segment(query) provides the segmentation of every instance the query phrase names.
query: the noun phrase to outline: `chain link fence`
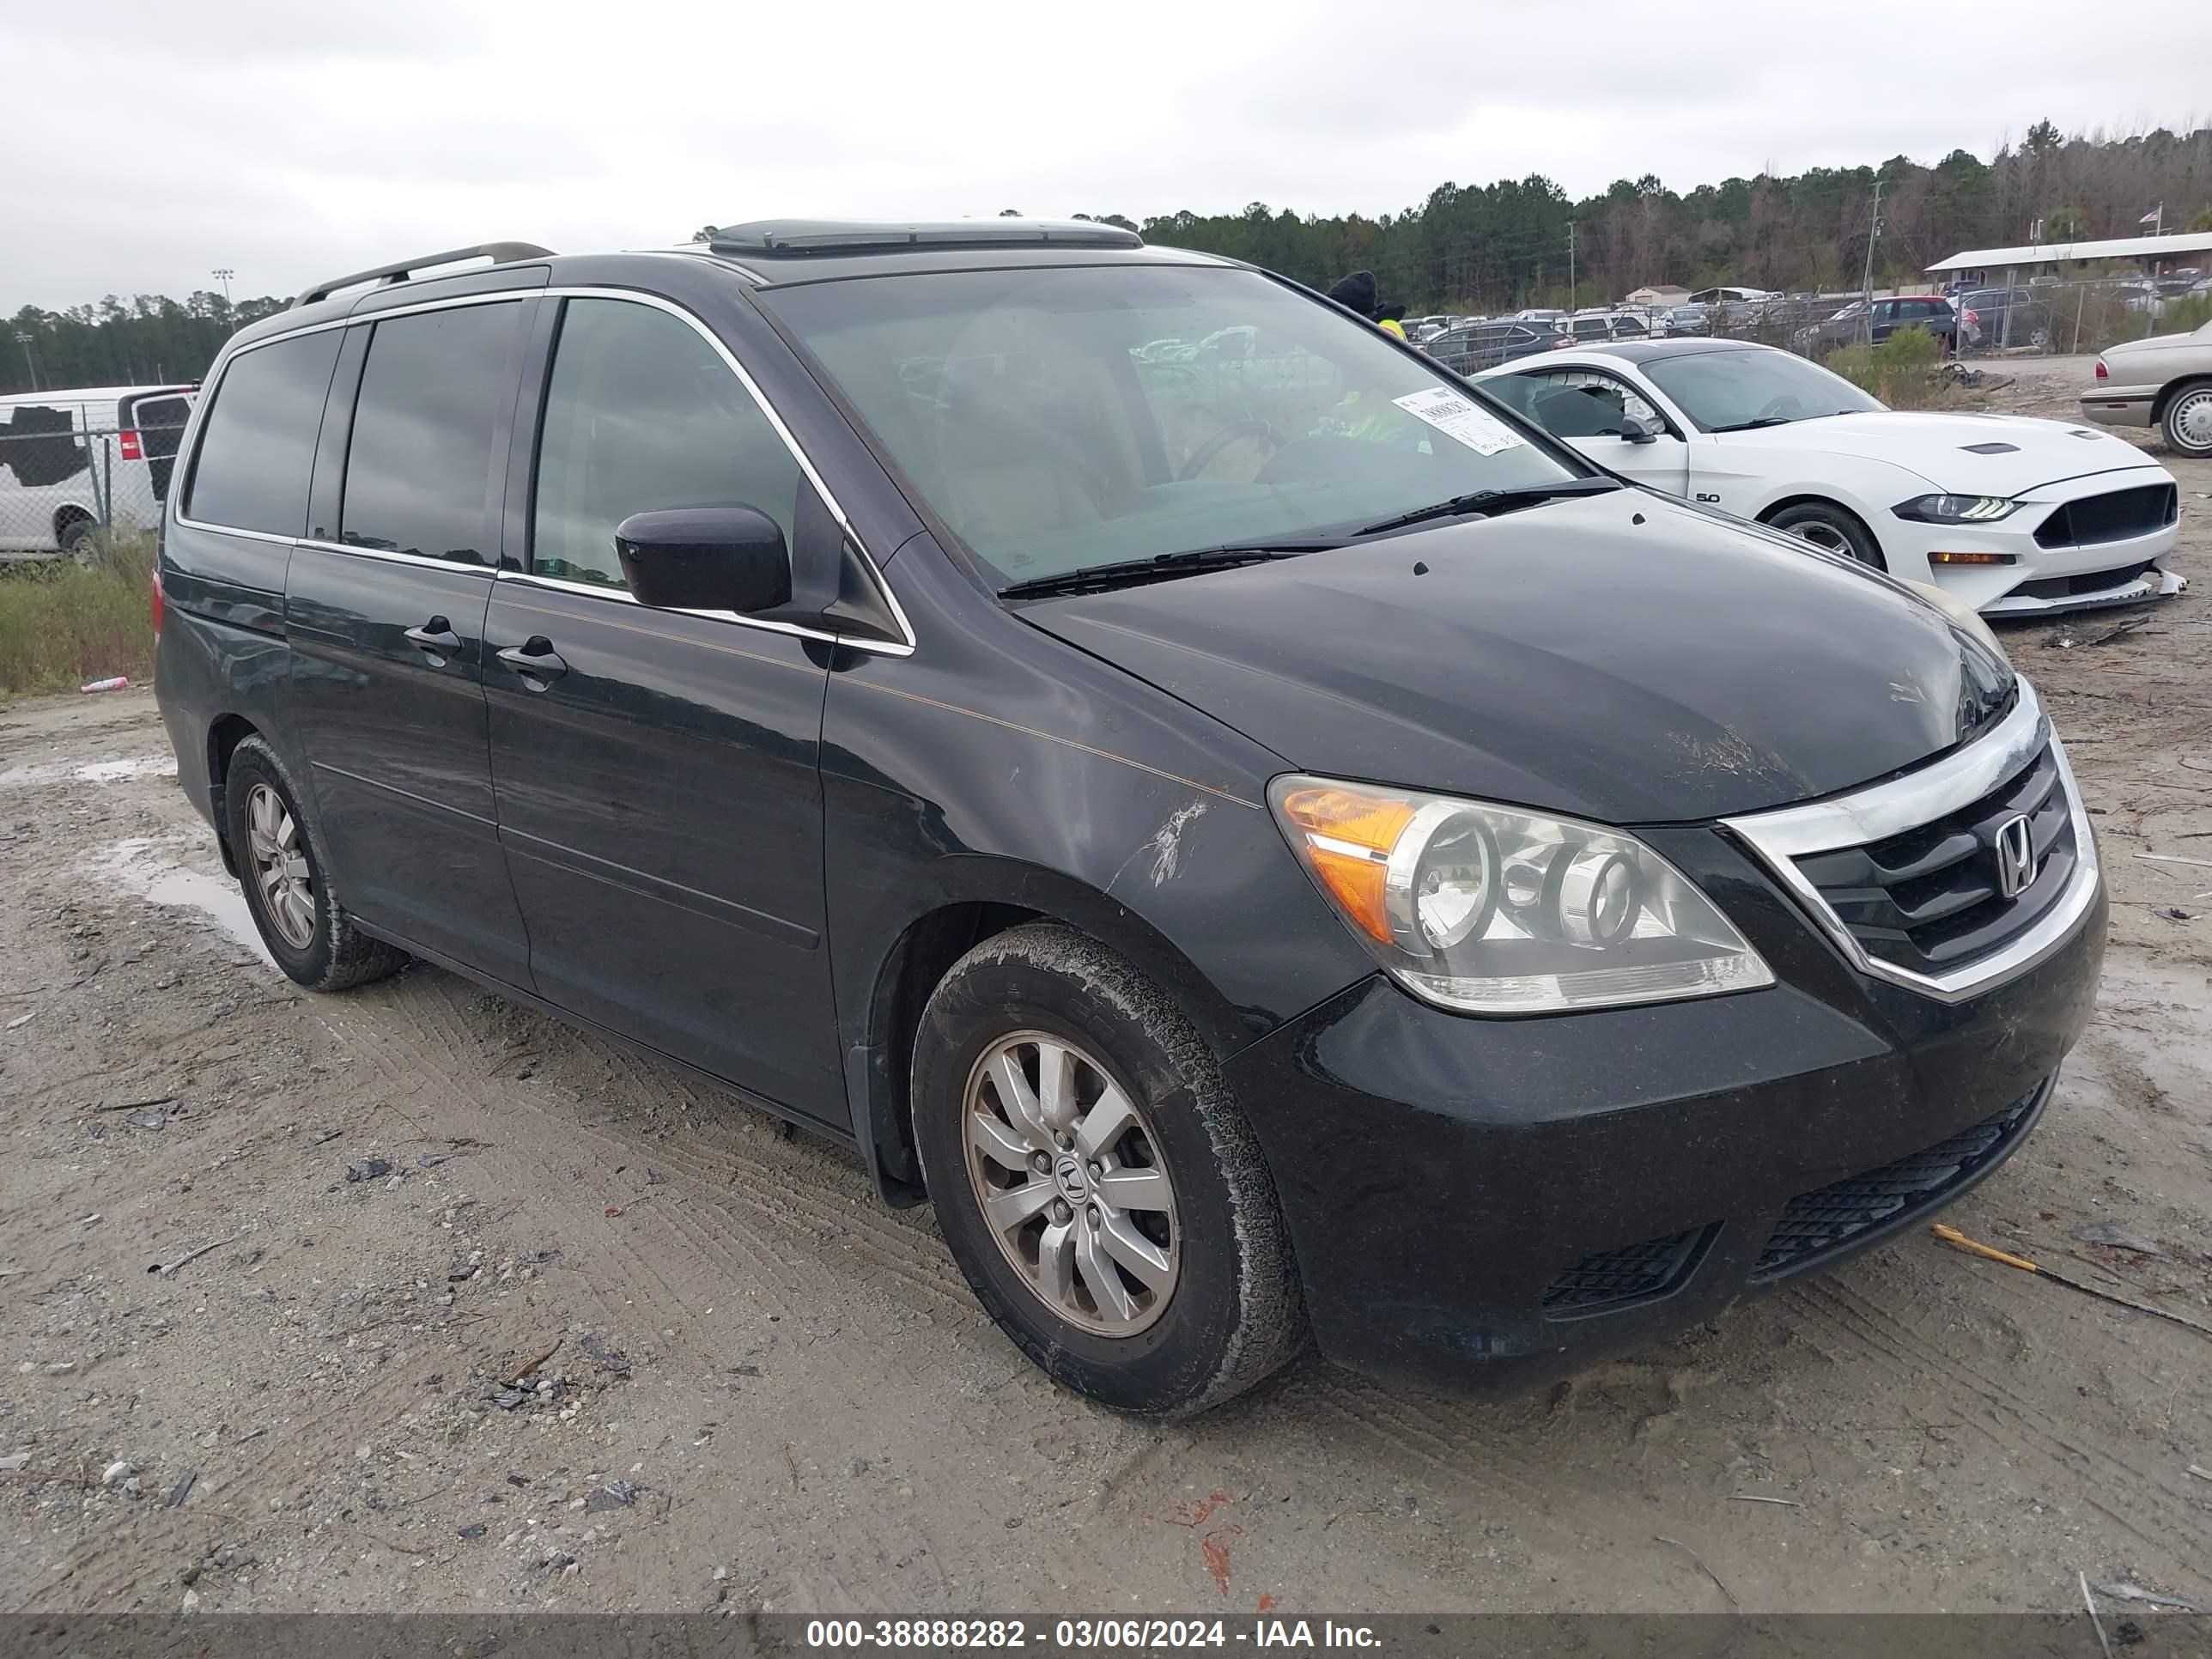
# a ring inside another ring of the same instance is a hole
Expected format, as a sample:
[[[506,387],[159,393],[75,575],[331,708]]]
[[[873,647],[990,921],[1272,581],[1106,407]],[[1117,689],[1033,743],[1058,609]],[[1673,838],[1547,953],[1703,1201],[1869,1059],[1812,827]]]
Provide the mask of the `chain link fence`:
[[[64,392],[15,395],[0,400],[0,564],[41,563],[67,556],[88,562],[112,542],[141,538],[158,529],[191,403],[190,395],[176,392],[84,395]]]
[[[1820,360],[1843,348],[1877,343],[1899,329],[1918,325],[1944,338],[1951,352],[1966,358],[2090,355],[2119,343],[2200,321],[2205,299],[2188,284],[2125,276],[2063,283],[2031,283],[1965,290],[1949,296],[1949,311],[1920,303],[1936,290],[1878,290],[1870,306],[1862,295],[1793,295],[1761,302],[1724,302],[1706,308],[1704,331],[1716,337],[1755,341]]]

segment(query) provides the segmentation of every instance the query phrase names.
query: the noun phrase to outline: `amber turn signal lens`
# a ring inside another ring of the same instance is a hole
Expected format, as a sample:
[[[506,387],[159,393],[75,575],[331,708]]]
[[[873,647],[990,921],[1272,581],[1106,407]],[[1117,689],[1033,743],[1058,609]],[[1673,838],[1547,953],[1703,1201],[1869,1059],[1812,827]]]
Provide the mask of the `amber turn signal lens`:
[[[1297,789],[1282,798],[1280,811],[1301,831],[1305,858],[1317,877],[1357,925],[1379,942],[1389,945],[1394,937],[1385,905],[1385,880],[1389,852],[1416,812],[1413,803],[1401,798],[1334,786]]]
[[[1927,556],[1931,563],[1965,565],[2003,565],[2015,562],[2014,555],[2004,553],[1951,551],[1933,551]]]

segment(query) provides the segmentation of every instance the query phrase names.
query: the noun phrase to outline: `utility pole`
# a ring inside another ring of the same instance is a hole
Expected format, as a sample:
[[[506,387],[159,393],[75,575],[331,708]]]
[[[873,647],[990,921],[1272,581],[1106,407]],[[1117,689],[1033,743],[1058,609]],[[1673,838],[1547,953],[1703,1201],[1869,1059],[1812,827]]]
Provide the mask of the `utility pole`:
[[[1576,260],[1577,257],[1577,222],[1570,222],[1570,303],[1568,308],[1571,313],[1576,308],[1577,298]]]
[[[1876,243],[1882,226],[1880,204],[1882,185],[1878,177],[1874,185],[1874,196],[1863,283],[1863,325],[1868,343],[1872,343],[1872,286]]]
[[[31,390],[35,392],[40,390],[38,367],[33,348],[33,336],[28,331],[17,330],[14,337],[23,350],[31,380]]]
[[[210,273],[221,283],[227,310],[230,304],[230,283],[235,273],[232,267],[215,268]]]

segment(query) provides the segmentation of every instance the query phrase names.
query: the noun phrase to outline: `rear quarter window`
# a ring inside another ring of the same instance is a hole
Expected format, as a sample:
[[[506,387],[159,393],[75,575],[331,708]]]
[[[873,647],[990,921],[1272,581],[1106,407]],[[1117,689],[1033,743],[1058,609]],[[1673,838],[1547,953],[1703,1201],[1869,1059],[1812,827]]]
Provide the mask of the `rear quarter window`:
[[[224,370],[197,447],[185,514],[203,524],[296,538],[304,529],[315,442],[340,341],[337,330],[279,340],[236,355]]]

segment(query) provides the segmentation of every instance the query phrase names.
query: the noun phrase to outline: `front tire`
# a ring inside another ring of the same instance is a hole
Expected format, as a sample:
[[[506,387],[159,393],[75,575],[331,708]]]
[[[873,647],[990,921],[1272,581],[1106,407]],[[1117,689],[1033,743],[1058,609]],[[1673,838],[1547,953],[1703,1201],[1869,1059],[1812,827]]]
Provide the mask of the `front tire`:
[[[289,977],[307,988],[334,992],[386,976],[407,963],[406,953],[360,933],[331,890],[319,843],[300,804],[300,795],[272,748],[258,735],[244,738],[233,752],[225,777],[225,822],[249,910],[270,955]]]
[[[2202,382],[2185,387],[2168,402],[2161,417],[2161,428],[2167,445],[2177,453],[2191,459],[2212,459],[2212,382]]]
[[[1201,1412],[1255,1386],[1299,1352],[1306,1328],[1285,1228],[1257,1144],[1211,1051],[1171,1000],[1129,963],[1091,939],[1057,924],[1030,924],[991,938],[954,964],[931,997],[917,1034],[912,1077],[915,1142],[943,1236],[979,1300],[1013,1343],[1059,1382],[1117,1409],[1169,1416]]]
[[[1853,513],[1832,502],[1802,502],[1785,508],[1765,520],[1771,526],[1831,552],[1840,553],[1878,570],[1887,570],[1886,562],[1872,533]]]

